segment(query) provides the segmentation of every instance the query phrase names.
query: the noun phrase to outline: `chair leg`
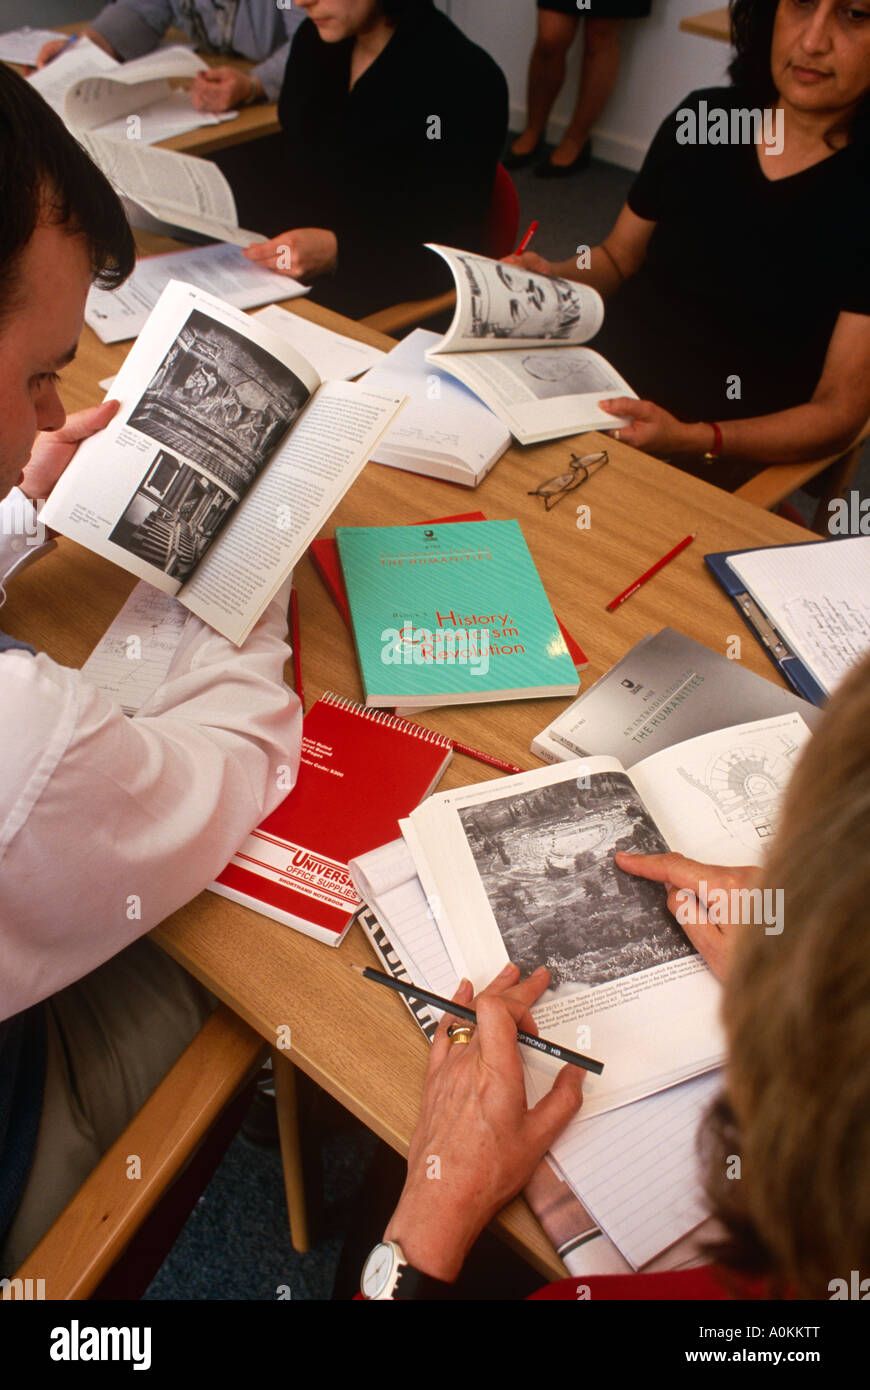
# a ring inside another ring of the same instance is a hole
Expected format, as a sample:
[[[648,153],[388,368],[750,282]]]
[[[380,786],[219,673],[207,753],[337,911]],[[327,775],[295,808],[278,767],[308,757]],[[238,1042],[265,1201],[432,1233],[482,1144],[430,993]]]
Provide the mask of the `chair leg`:
[[[859,464],[864,445],[863,441],[856,444],[827,470],[825,476],[825,488],[820,498],[814,515],[812,528],[818,535],[828,535],[828,522],[830,517],[829,504],[835,498],[843,496],[853,479]]]
[[[284,1053],[273,1047],[271,1051],[275,1088],[276,1105],[285,1189],[292,1245],[298,1253],[306,1253],[310,1247],[307,1211],[305,1201],[303,1156],[299,1125],[299,1115],[295,1069]]]

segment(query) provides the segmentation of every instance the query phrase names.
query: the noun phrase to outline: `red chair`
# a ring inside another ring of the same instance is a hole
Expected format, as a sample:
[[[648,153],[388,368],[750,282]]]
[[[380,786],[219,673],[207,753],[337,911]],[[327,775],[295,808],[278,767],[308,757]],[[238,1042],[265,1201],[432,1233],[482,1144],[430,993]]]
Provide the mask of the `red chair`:
[[[499,163],[496,171],[486,230],[486,254],[494,259],[500,259],[510,254],[516,245],[519,220],[519,197],[509,172]],[[369,315],[359,320],[362,324],[387,334],[393,335],[418,325],[431,317],[453,307],[455,303],[455,291],[451,290],[439,295],[416,301],[403,302]]]
[[[500,163],[496,171],[488,219],[486,242],[486,254],[494,259],[501,259],[511,254],[517,244],[520,210],[519,197],[510,172]]]

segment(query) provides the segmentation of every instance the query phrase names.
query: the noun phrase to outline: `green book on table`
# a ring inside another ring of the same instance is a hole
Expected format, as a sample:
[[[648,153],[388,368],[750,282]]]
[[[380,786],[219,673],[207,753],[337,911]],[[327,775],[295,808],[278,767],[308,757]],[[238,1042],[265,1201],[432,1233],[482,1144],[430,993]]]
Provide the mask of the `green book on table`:
[[[336,528],[336,536],[348,597],[367,706],[412,710],[471,702],[572,695],[580,688],[577,674],[517,520],[364,528]]]

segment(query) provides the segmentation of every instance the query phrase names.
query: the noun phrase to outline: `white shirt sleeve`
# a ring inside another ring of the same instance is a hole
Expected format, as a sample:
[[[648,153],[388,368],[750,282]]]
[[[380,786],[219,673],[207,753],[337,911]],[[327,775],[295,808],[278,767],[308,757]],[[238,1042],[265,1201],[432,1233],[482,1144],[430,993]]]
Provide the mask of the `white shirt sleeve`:
[[[165,681],[132,720],[77,672],[40,655],[12,650],[0,654],[0,1006],[0,1020],[23,1009],[94,969],[207,887],[257,822],[283,799],[298,770],[302,712],[297,698],[283,682],[289,580],[240,650],[191,616]]]

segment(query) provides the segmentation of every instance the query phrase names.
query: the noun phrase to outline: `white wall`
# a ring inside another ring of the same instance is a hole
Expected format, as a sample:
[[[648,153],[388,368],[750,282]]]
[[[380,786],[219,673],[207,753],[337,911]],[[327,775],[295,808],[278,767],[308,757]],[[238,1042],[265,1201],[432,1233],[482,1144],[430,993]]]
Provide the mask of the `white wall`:
[[[653,0],[652,14],[647,20],[625,21],[622,33],[622,61],[617,88],[593,135],[596,156],[631,169],[639,168],[646,150],[661,120],[691,89],[723,83],[730,48],[722,42],[682,33],[678,28],[681,18],[712,8],[716,0]],[[535,0],[437,0],[439,7],[446,11],[467,35],[493,55],[509,82],[512,130],[523,126],[527,64],[536,28]],[[558,139],[569,118],[576,96],[582,37],[577,40],[570,56],[568,75],[553,112],[549,134],[551,139]]]

